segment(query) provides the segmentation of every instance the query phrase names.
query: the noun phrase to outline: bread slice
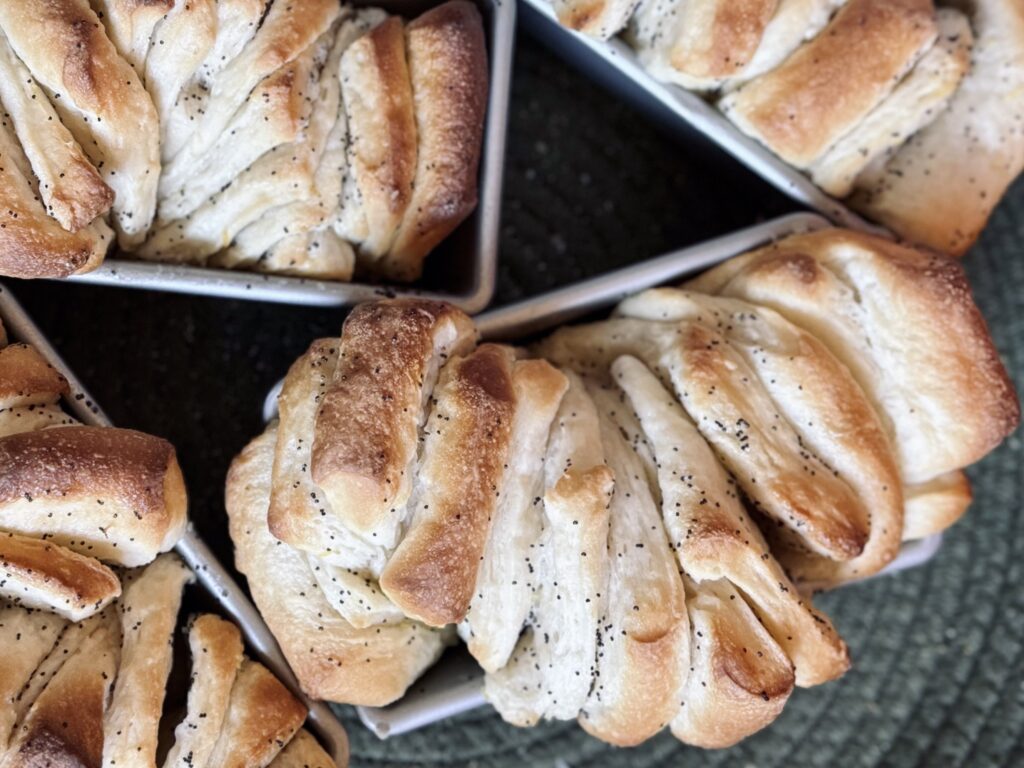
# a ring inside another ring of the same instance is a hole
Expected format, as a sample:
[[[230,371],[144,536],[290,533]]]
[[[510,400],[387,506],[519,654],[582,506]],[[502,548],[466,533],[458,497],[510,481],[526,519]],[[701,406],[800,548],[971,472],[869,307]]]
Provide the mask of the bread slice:
[[[224,724],[235,679],[243,659],[243,647],[239,630],[235,625],[212,614],[203,614],[192,621],[188,634],[192,663],[191,681],[185,718],[179,723],[174,732],[175,740],[163,763],[164,768],[215,768],[210,760]]]
[[[336,763],[323,749],[312,735],[306,729],[300,729],[286,746],[270,764],[270,768],[336,768]]]
[[[13,435],[0,439],[0,529],[40,537],[80,553],[120,565],[137,566],[150,562],[158,553],[169,550],[183,534],[186,521],[186,497],[184,484],[173,447],[164,440],[130,430],[80,426],[69,426]]]
[[[683,583],[641,460],[627,440],[639,434],[639,425],[615,392],[594,387],[590,389],[601,419],[601,438],[608,464],[616,479],[609,513],[607,598],[600,625],[594,684],[579,717],[580,725],[590,734],[616,746],[635,746],[659,732],[675,717],[680,707],[680,693],[690,671],[690,632]]]
[[[305,691],[313,697],[370,706],[382,706],[396,700],[441,653],[446,635],[410,621],[361,629],[354,628],[335,611],[319,589],[304,554],[273,537],[265,524],[276,436],[273,428],[252,442],[233,463],[227,479],[226,502],[237,569],[246,576],[252,597]]]
[[[155,768],[158,731],[172,658],[172,640],[185,584],[195,579],[193,574],[175,554],[164,554],[140,572],[126,585],[123,598],[118,604],[121,626],[120,660],[115,685],[104,713],[102,751],[104,765],[143,765]]]
[[[332,513],[364,540],[389,548],[395,547],[412,487],[411,473],[419,443],[419,432],[428,414],[428,404],[440,368],[450,356],[466,354],[475,345],[476,333],[471,321],[460,311],[443,303],[417,299],[386,300],[358,306],[347,318],[342,333],[339,363],[317,413],[312,449],[311,478],[323,491]],[[301,542],[293,539],[288,542],[301,547]],[[270,526],[276,531],[274,518]]]
[[[0,532],[0,596],[21,607],[47,610],[71,621],[80,621],[102,609],[121,594],[121,585],[116,575],[108,568],[95,559],[78,554],[51,542],[7,532]]]
[[[544,481],[544,456],[550,429],[568,385],[566,377],[544,360],[523,360],[515,363],[512,378],[516,404],[508,463],[477,574],[475,588],[466,617],[459,629],[472,655],[487,672],[494,672],[506,663],[529,616],[536,586],[530,555],[540,535]]]
[[[0,729],[0,756],[5,754],[19,714],[18,702],[25,692],[29,680],[39,665],[50,652],[65,626],[66,621],[49,612],[7,605],[0,608],[0,672]]]
[[[418,146],[411,197],[398,226],[390,250],[369,268],[393,280],[410,281],[420,277],[424,258],[473,211],[477,203],[477,178],[488,92],[488,64],[482,19],[475,5],[465,0],[450,0],[420,15],[406,27],[405,36]]]
[[[548,442],[545,457],[542,529],[538,540],[530,545],[529,568],[534,587],[533,609],[529,623],[504,667],[485,677],[485,695],[506,721],[521,726],[535,725],[541,718],[574,720],[586,702],[596,673],[598,628],[607,598],[609,505],[615,482],[611,471],[605,463],[597,411],[579,376],[567,371],[569,386],[561,402]]]
[[[842,7],[823,32],[797,50],[777,68],[753,80],[720,101],[720,108],[741,130],[762,142],[789,164],[802,169],[808,167],[873,110],[887,96],[938,36],[932,0],[851,0]]]
[[[432,411],[424,427],[423,458],[416,470],[416,483],[411,502],[412,515],[407,532],[380,576],[382,591],[408,616],[437,628],[462,621],[468,609],[510,456],[512,429],[517,407],[512,380],[514,354],[511,348],[485,343],[464,358],[453,358],[441,370],[432,397]]]
[[[257,662],[244,658],[234,680],[222,729],[208,764],[220,768],[264,768],[271,763],[284,746],[298,731],[305,719],[307,710],[270,671]]]

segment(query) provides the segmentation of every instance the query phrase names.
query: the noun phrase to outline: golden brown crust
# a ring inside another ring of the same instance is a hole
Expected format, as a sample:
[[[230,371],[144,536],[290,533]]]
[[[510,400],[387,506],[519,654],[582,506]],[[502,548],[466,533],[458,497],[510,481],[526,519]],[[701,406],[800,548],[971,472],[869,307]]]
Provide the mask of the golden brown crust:
[[[337,613],[321,592],[304,553],[276,540],[267,528],[266,519],[276,436],[273,428],[250,443],[233,462],[227,478],[226,504],[237,569],[246,576],[253,599],[306,693],[318,699],[378,707],[397,700],[427,666],[434,662],[443,648],[443,635],[411,621],[356,630]]]
[[[233,686],[223,727],[209,764],[221,768],[263,768],[269,764],[300,728],[307,714],[305,706],[268,670],[257,662],[245,658],[239,670]]]
[[[0,532],[0,596],[30,608],[44,608],[73,621],[80,621],[99,610],[121,594],[120,582],[114,573],[95,559],[83,556],[52,543],[7,532]]]
[[[937,35],[932,0],[849,0],[823,32],[797,50],[781,66],[756,79],[722,100],[722,109],[743,130],[759,139],[786,161],[800,168],[807,167],[868,113],[887,95]]]
[[[173,447],[165,441],[136,431],[108,428],[73,426],[16,434],[0,439],[0,528],[47,538],[81,553],[127,565],[141,565],[173,546],[183,531],[186,514],[185,489]],[[55,517],[64,521],[59,526],[52,523]]]
[[[482,19],[475,6],[465,0],[452,0],[428,11],[407,26],[406,39],[419,145],[414,190],[390,251],[376,268],[389,278],[406,281],[419,278],[424,257],[474,210],[477,202],[477,177],[488,91],[488,66]]]
[[[12,344],[0,349],[0,409],[34,405],[42,405],[55,403],[70,391],[66,379],[33,348],[24,344]]]
[[[118,603],[122,634],[119,666],[116,682],[104,715],[103,765],[111,766],[136,765],[155,768],[158,730],[172,658],[172,641],[185,584],[194,580],[194,575],[175,554],[164,554],[142,571],[131,574],[134,578],[126,584],[123,598]]]
[[[512,382],[513,352],[510,348],[487,343],[465,358],[451,360],[442,370],[432,399],[435,406],[425,426],[424,459],[417,472],[424,489],[416,504],[410,528],[380,576],[381,589],[408,616],[438,627],[462,621],[469,607],[508,456],[512,422],[516,403]]]
[[[6,756],[5,768],[37,768],[41,766],[75,767],[80,766],[101,766],[104,741],[103,721],[104,707],[118,668],[118,636],[115,626],[106,621],[98,623],[91,633],[56,672],[33,703],[22,724],[17,730],[10,749]]]
[[[702,0],[697,3],[690,3],[686,10],[689,16],[687,27],[682,30],[684,38],[673,47],[670,60],[675,68],[694,77],[722,79],[740,74],[746,67],[758,49],[765,31],[779,4],[779,0]]]
[[[46,209],[66,230],[76,232],[110,209],[115,196],[62,123],[46,95],[14,53],[4,35],[0,31],[0,98],[38,181],[39,194]]]
[[[300,729],[288,744],[270,764],[270,768],[338,768],[336,764],[310,733],[304,729]]]
[[[214,749],[223,724],[235,678],[243,658],[243,647],[240,632],[234,624],[211,614],[203,614],[193,621],[189,630],[189,643],[192,661],[191,686],[188,695],[187,714],[175,730],[175,742],[164,762],[164,768],[213,768],[208,761]]]
[[[55,95],[54,105],[66,126],[114,192],[113,217],[123,246],[138,243],[152,221],[159,170],[159,126],[155,107],[133,68],[121,57],[86,0],[45,0],[27,5],[13,0],[0,1],[0,25],[19,57],[39,83]]]
[[[962,267],[950,258],[848,230],[830,229],[790,238],[732,260],[689,283],[693,290],[739,297],[773,309],[816,336],[850,370],[878,411],[889,419],[905,482],[915,484],[973,463],[995,448],[1020,423],[1019,401],[972,294]]]
[[[411,299],[375,302],[359,306],[348,316],[342,333],[340,359],[317,416],[312,451],[312,479],[324,492],[334,513],[354,532],[385,546],[393,546],[397,523],[412,488],[408,471],[417,451],[419,426],[425,418],[425,399],[430,395],[437,369],[450,354],[460,354],[471,348],[476,336],[472,323],[461,311],[440,302]]]
[[[346,208],[358,208],[357,218],[365,220],[365,232],[356,229],[347,234],[359,241],[364,254],[374,259],[386,253],[391,246],[398,226],[412,198],[417,166],[417,125],[402,20],[397,17],[389,17],[353,43],[343,54],[341,62],[342,93],[349,126],[349,164],[358,192],[358,198],[346,200]]]
[[[980,234],[995,206],[1024,166],[1024,8],[1018,0],[983,0],[953,5],[970,7],[975,39],[971,66],[945,110],[928,126],[907,141],[878,174],[869,179],[851,198],[851,205],[903,237],[955,256],[962,256]]]
[[[0,208],[0,274],[17,278],[64,277],[79,271],[98,255],[101,259],[108,243],[99,238],[94,229],[88,228],[69,233],[46,213],[22,168],[27,169],[28,163],[5,118],[0,118],[0,188],[4,191],[3,204]]]

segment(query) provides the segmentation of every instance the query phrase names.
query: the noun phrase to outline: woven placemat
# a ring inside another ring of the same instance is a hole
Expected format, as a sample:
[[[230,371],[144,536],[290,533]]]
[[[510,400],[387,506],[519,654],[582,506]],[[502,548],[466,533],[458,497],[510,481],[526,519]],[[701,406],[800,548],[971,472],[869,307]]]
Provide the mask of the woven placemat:
[[[355,766],[735,766],[965,766],[1024,765],[1024,663],[1024,591],[1019,586],[1024,545],[1016,531],[1024,469],[1019,435],[971,471],[977,499],[967,518],[950,532],[938,557],[924,569],[844,589],[819,600],[850,644],[855,665],[843,681],[795,693],[779,721],[734,749],[710,753],[683,746],[665,734],[635,750],[611,750],[567,722],[522,731],[506,725],[487,708],[411,734],[379,742],[346,710]],[[794,205],[703,140],[662,134],[636,113],[520,35],[511,108],[498,303],[516,299],[793,210]],[[313,338],[338,333],[344,312],[63,284],[35,283],[15,285],[17,295],[118,424],[164,435],[177,446],[189,487],[192,520],[225,564],[232,560],[222,505],[224,477],[230,460],[259,429],[262,398]],[[1024,183],[1017,183],[965,264],[1000,349],[1018,385],[1024,381],[1024,258]]]

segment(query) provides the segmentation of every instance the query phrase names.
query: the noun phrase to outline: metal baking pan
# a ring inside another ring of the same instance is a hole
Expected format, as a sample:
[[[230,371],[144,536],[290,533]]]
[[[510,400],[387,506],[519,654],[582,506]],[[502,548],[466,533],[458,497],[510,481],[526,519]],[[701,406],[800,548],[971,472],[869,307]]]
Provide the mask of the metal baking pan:
[[[327,705],[310,699],[303,693],[271,634],[257,611],[241,588],[195,533],[190,523],[184,536],[174,549],[195,573],[198,583],[212,600],[239,626],[246,641],[247,651],[262,662],[301,699],[308,709],[307,725],[340,766],[348,762],[348,739],[345,729]],[[39,352],[47,362],[64,375],[69,383],[70,393],[65,402],[66,409],[83,423],[95,426],[112,426],[109,419],[28,316],[7,287],[0,283],[0,317],[12,340],[29,344]]]
[[[474,0],[483,16],[487,35],[490,72],[488,106],[480,161],[478,205],[472,215],[426,258],[423,277],[412,286],[349,283],[117,258],[116,252],[95,271],[65,279],[84,283],[313,306],[348,306],[383,296],[422,296],[445,300],[472,314],[487,307],[495,291],[506,132],[516,14],[516,4],[510,0]],[[358,0],[355,5],[372,5],[409,18],[437,4],[436,0]]]
[[[837,225],[892,237],[888,230],[867,221],[818,187],[805,175],[782,160],[763,145],[743,133],[714,106],[699,95],[680,86],[661,82],[651,76],[641,64],[634,50],[618,37],[603,41],[572,31],[559,23],[549,0],[522,0],[522,25],[534,36],[575,67],[678,133],[681,124],[702,134],[792,199],[824,215]]]
[[[482,335],[487,340],[521,340],[568,322],[609,308],[628,296],[649,288],[685,278],[732,257],[764,245],[785,236],[830,227],[828,220],[814,214],[793,214],[627,267],[479,315],[474,320]],[[381,738],[408,732],[485,704],[482,692],[482,671],[461,645],[446,652],[442,660],[413,685],[401,700],[386,707],[357,707],[358,714],[365,725]],[[882,573],[891,573],[923,564],[937,552],[941,543],[941,534],[905,544],[898,557]],[[275,417],[280,383],[266,397],[263,414],[267,422]]]

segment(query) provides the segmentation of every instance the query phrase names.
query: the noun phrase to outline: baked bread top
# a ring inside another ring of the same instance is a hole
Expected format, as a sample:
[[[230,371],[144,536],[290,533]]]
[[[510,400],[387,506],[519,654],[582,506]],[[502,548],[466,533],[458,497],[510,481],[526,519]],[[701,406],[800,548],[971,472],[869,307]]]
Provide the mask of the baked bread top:
[[[871,576],[893,561],[904,539],[943,529],[962,515],[971,497],[961,470],[995,448],[1019,423],[1019,404],[955,260],[840,229],[791,237],[726,262],[680,288],[655,289],[624,300],[610,319],[559,329],[529,349],[477,343],[470,322],[456,311],[426,300],[382,300],[356,308],[337,339],[319,339],[291,370],[281,395],[279,419],[236,460],[226,488],[237,562],[306,691],[343,702],[384,704],[397,699],[437,654],[452,624],[486,671],[485,694],[507,721],[528,727],[543,719],[577,719],[586,730],[611,744],[636,745],[668,725],[679,738],[704,747],[728,746],[773,721],[796,686],[820,685],[845,673],[849,650],[808,593]],[[374,670],[373,683],[355,672]]]

